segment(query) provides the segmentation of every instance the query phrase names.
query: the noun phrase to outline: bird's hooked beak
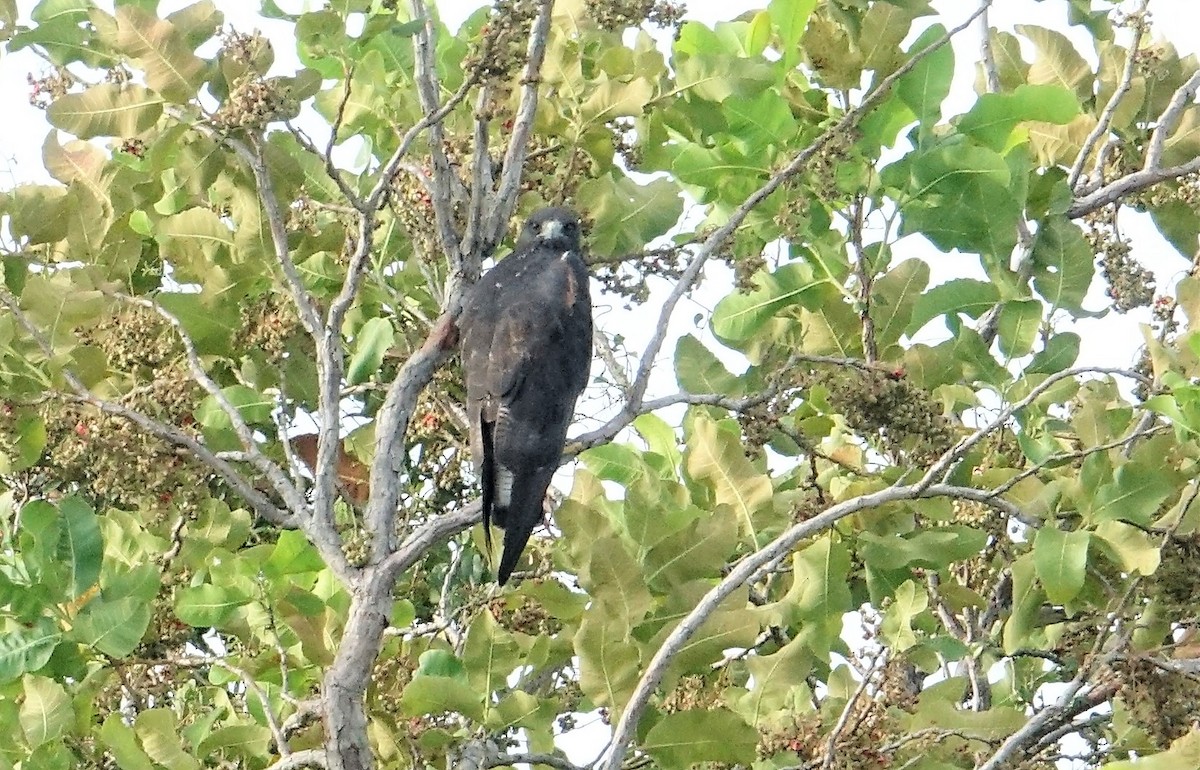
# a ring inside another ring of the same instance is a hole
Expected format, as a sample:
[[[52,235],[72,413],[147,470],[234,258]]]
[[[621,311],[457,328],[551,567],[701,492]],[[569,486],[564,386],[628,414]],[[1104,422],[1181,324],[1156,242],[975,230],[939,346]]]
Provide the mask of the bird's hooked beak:
[[[544,240],[555,240],[563,234],[563,223],[557,220],[552,219],[543,223],[541,228],[540,235]]]

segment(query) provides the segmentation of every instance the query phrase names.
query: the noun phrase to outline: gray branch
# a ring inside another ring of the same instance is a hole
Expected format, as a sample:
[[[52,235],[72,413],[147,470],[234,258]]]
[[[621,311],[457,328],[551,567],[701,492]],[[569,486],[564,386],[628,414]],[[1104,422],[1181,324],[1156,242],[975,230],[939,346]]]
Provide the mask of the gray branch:
[[[530,136],[532,132],[538,103],[540,75],[549,36],[553,6],[553,0],[540,0],[538,12],[532,26],[526,52],[526,62],[522,73],[520,101],[514,121],[512,133],[504,156],[501,177],[494,196],[490,202],[490,212],[477,247],[480,253],[487,254],[500,242],[508,228],[508,223],[515,209]]]

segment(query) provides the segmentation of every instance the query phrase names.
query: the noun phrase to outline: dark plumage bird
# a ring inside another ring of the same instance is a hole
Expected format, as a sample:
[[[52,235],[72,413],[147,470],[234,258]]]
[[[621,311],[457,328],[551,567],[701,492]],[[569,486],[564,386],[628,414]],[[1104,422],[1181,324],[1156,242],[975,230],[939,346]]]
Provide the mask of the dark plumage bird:
[[[588,379],[592,353],[592,323],[588,276],[581,252],[579,217],[568,208],[554,207],[538,210],[526,222],[513,252],[482,277],[468,295],[459,321],[473,462],[481,478],[484,536],[491,552],[491,522],[505,529],[503,551],[497,575],[500,586],[507,581],[537,523],[543,519],[543,500],[561,456],[575,404]]]

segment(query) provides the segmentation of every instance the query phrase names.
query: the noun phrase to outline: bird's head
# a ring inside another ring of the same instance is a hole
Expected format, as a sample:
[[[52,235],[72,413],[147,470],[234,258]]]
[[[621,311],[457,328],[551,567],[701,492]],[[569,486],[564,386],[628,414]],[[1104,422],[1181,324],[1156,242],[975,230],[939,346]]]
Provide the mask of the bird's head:
[[[532,214],[525,223],[518,240],[518,247],[529,247],[535,245],[541,245],[565,251],[578,251],[581,247],[581,225],[579,217],[573,210],[563,207],[547,207],[539,210]]]

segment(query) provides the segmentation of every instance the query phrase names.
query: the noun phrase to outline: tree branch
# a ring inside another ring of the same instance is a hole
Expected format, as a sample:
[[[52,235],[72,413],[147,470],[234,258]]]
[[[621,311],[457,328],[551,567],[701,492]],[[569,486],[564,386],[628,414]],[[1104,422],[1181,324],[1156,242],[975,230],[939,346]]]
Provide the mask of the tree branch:
[[[301,751],[295,752],[283,758],[268,767],[268,770],[297,770],[308,767],[324,768],[328,767],[324,751],[320,749],[308,749]]]
[[[1145,15],[1149,0],[1142,0],[1134,14],[1140,18],[1134,29],[1134,38],[1126,54],[1126,60],[1119,83],[1101,113],[1098,121],[1084,141],[1069,173],[1067,183],[1070,190],[1076,190],[1083,169],[1097,142],[1108,133],[1113,118],[1122,100],[1131,88],[1142,40],[1146,30],[1146,20]]]
[[[501,241],[508,228],[508,223],[515,209],[528,146],[528,139],[531,134],[538,104],[541,67],[543,63],[550,31],[553,6],[553,0],[539,0],[538,13],[532,25],[526,52],[526,62],[522,72],[520,101],[514,120],[512,132],[504,157],[500,180],[490,204],[490,211],[478,247],[479,253],[488,254]]]

